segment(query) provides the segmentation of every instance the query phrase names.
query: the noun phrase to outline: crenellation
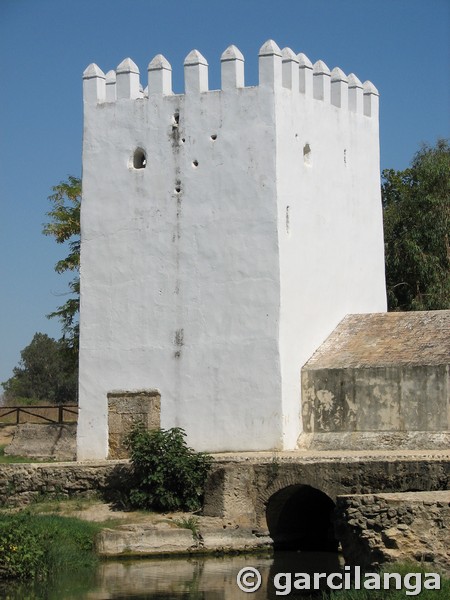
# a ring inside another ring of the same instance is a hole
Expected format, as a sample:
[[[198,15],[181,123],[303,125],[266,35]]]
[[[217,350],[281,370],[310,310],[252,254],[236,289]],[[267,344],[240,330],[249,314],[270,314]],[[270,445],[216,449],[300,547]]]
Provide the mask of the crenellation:
[[[282,84],[285,88],[297,91],[299,90],[299,60],[296,55],[291,49],[286,47],[282,51]]]
[[[148,87],[147,94],[153,94],[172,95],[172,68],[169,62],[162,54],[157,54],[149,64],[147,69],[148,73]]]
[[[258,56],[259,64],[259,86],[276,90],[284,88],[293,92],[300,91],[304,96],[351,112],[369,117],[378,118],[379,92],[369,80],[362,84],[355,74],[346,75],[339,67],[335,67],[331,72],[323,60],[319,60],[313,65],[308,57],[303,53],[296,54],[291,48],[287,47],[281,50],[273,40],[268,40],[260,49]],[[139,67],[128,57],[115,70],[108,71],[106,75],[96,64],[89,65],[83,74],[85,102],[89,105],[125,99],[149,98],[156,95],[169,96],[173,95],[172,84],[172,66],[162,54],[157,54],[148,65],[148,85],[144,88],[139,79]],[[231,91],[239,88],[254,89],[245,87],[244,56],[235,45],[230,45],[221,55],[221,91]],[[198,50],[192,50],[187,56],[184,62],[185,90],[187,94],[209,92],[208,77],[208,61]]]
[[[112,102],[116,101],[116,72],[113,70],[111,70],[106,73],[106,102]]]
[[[349,110],[358,114],[363,114],[363,86],[361,82],[355,74],[351,73],[348,77],[348,106]]]
[[[378,117],[379,103],[379,93],[376,87],[369,81],[365,81],[363,85],[363,93],[364,115],[371,117]]]
[[[299,90],[308,97],[313,97],[313,66],[310,60],[304,53],[299,53],[297,57],[299,61]]]
[[[329,69],[323,60],[319,60],[314,64],[313,71],[313,90],[314,98],[324,101],[329,103],[331,98],[331,86],[330,84],[331,74]]]
[[[282,54],[280,49],[276,43],[272,40],[268,40],[259,50],[259,86],[268,86],[276,89],[280,87],[282,82]]]
[[[116,70],[116,90],[117,100],[126,99],[136,99],[141,97],[140,90],[139,70],[136,64],[128,57],[119,64]]]
[[[85,70],[83,74],[83,95],[84,101],[88,104],[92,104],[94,105],[105,100],[106,93],[105,84],[105,75],[101,69],[94,63],[91,63]]]
[[[331,72],[331,103],[336,106],[343,109],[348,109],[348,79],[344,72],[338,67],[335,67]]]
[[[238,48],[231,44],[221,55],[221,84],[222,90],[230,90],[244,87],[245,83],[244,82],[245,78],[244,71],[244,57]]]
[[[199,51],[194,49],[187,56],[184,62],[185,84],[185,93],[187,94],[197,92],[204,92],[208,91],[208,63],[205,58]]]

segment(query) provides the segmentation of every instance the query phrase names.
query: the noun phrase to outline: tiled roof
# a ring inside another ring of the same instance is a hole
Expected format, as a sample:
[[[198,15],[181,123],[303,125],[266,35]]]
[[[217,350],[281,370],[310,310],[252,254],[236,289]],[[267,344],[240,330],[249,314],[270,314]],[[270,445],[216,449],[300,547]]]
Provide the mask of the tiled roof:
[[[450,309],[440,311],[400,312],[347,315],[308,361],[304,368],[311,369],[413,365],[441,365],[450,363]]]

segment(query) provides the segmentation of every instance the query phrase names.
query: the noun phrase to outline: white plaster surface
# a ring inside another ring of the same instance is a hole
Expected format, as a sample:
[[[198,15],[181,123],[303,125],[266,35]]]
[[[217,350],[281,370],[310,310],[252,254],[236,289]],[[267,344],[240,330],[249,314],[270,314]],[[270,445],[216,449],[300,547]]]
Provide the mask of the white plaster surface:
[[[281,86],[281,52],[259,58],[261,74],[267,78],[263,86],[224,89],[178,95],[152,93],[149,84],[149,98],[91,102],[96,80],[88,79],[84,128],[81,274],[80,409],[78,431],[78,459],[100,459],[107,456],[107,392],[118,390],[158,389],[161,394],[161,427],[181,426],[187,431],[188,443],[198,450],[219,451],[294,449],[301,430],[300,367],[347,313],[385,311],[384,261],[379,181],[378,116],[367,117],[313,98],[311,94]],[[186,66],[193,81],[207,82],[206,64]],[[144,149],[148,160],[145,169],[132,169],[132,156],[137,147]],[[307,143],[312,151],[306,161],[302,151]]]

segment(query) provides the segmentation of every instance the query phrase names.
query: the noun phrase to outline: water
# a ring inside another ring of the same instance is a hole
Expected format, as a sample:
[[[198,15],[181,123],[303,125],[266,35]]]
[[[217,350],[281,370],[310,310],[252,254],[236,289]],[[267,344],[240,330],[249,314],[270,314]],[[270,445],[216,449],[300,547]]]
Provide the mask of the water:
[[[339,555],[332,553],[278,552],[272,556],[238,555],[238,556],[153,559],[118,561],[108,561],[100,564],[94,573],[72,573],[46,586],[35,583],[21,584],[11,584],[0,589],[0,598],[7,600],[77,600],[82,598],[88,600],[242,600],[246,599],[261,600],[280,598],[273,584],[273,579],[276,573],[285,572],[293,573],[336,572],[343,566]],[[241,569],[249,566],[257,568],[261,574],[261,589],[251,594],[240,591],[235,579]],[[311,596],[307,593],[293,590],[288,597],[305,600]]]

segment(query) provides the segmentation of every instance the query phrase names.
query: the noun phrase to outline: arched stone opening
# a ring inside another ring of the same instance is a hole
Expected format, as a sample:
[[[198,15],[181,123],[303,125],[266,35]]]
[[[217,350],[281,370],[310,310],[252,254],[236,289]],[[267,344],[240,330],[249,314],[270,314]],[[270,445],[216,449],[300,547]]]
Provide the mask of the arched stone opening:
[[[318,551],[336,552],[338,548],[338,541],[334,538],[333,519],[333,513],[335,505],[332,499],[323,492],[308,485],[299,484],[287,486],[271,496],[267,502],[266,511],[267,525],[271,536],[274,541],[274,550],[283,550]]]

